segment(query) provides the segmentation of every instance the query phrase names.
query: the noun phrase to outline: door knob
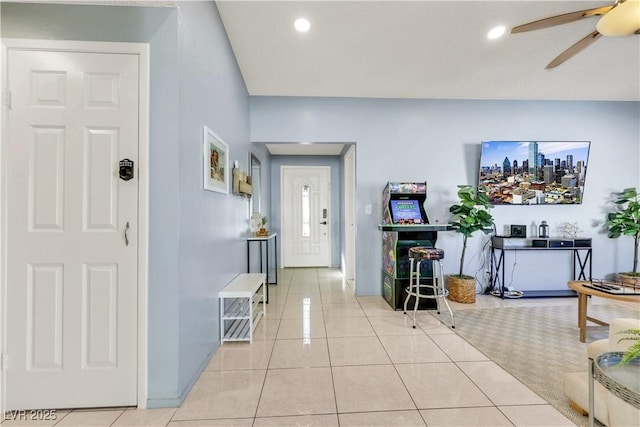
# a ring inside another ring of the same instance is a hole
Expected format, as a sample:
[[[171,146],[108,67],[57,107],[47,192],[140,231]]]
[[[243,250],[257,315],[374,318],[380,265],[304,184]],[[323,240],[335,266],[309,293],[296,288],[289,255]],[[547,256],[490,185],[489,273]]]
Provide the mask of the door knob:
[[[322,221],[324,222],[320,222],[321,225],[327,225],[327,221]]]

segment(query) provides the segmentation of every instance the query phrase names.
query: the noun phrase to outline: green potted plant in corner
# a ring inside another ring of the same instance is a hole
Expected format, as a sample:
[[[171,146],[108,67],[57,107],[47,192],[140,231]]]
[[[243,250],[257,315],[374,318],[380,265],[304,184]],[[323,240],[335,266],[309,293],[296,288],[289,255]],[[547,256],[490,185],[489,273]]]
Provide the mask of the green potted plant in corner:
[[[465,303],[475,303],[476,281],[475,277],[464,274],[464,262],[467,246],[468,238],[472,236],[476,231],[481,231],[487,234],[493,231],[494,227],[494,222],[489,210],[494,206],[490,203],[486,194],[482,192],[478,192],[476,188],[470,185],[458,185],[458,193],[459,203],[453,205],[448,209],[453,215],[450,225],[457,232],[463,235],[463,244],[458,274],[448,275],[449,300]]]
[[[622,192],[614,193],[616,197],[614,201],[617,207],[615,211],[607,214],[606,226],[608,231],[608,237],[613,238],[617,238],[623,235],[631,236],[634,240],[633,269],[629,272],[619,273],[620,280],[625,284],[636,286],[640,283],[640,275],[637,270],[638,260],[638,252],[640,240],[640,200],[636,188],[625,188]]]

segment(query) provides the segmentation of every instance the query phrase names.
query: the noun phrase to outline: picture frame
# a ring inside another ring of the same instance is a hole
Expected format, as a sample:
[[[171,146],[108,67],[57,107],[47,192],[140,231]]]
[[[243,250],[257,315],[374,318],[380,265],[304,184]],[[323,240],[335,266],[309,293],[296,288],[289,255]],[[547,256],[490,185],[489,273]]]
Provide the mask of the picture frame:
[[[204,189],[225,194],[229,194],[229,184],[230,180],[229,173],[229,146],[218,136],[206,126],[203,126],[203,167]]]

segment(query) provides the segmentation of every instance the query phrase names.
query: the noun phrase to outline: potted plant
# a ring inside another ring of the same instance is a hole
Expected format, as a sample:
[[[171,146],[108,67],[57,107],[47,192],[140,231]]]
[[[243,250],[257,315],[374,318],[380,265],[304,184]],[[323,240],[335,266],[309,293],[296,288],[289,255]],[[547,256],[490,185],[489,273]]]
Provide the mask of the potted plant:
[[[257,233],[255,233],[259,236],[266,236],[268,235],[268,231],[266,227],[268,220],[266,216],[262,216],[260,220],[260,227]]]
[[[640,280],[640,275],[637,270],[638,260],[638,251],[640,240],[640,200],[636,188],[625,188],[622,192],[614,193],[617,198],[613,201],[617,206],[616,211],[608,213],[606,222],[606,226],[608,231],[608,237],[613,238],[617,238],[624,234],[633,237],[634,244],[633,266],[632,271],[620,274],[622,282],[636,285]]]
[[[449,210],[453,215],[450,225],[457,232],[463,235],[463,244],[458,274],[448,275],[449,295],[449,299],[459,302],[468,303],[475,303],[476,282],[475,277],[463,274],[464,260],[466,252],[468,238],[473,235],[476,231],[481,231],[487,234],[493,231],[494,221],[489,211],[493,206],[489,201],[488,196],[482,192],[478,192],[476,188],[470,185],[458,185],[458,193],[459,203],[451,206]]]
[[[619,332],[619,334],[625,334],[630,335],[619,339],[618,342],[625,341],[634,341],[634,343],[625,351],[624,355],[619,363],[619,365],[623,366],[629,363],[632,359],[640,357],[640,329],[633,328],[625,330]]]

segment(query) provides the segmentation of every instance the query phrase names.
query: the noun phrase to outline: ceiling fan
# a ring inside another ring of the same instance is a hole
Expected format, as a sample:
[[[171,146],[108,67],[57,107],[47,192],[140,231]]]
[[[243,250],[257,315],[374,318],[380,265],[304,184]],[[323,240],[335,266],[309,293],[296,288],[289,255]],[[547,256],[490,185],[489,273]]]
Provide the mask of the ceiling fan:
[[[589,46],[602,36],[624,36],[636,34],[640,34],[640,0],[616,0],[613,4],[605,6],[553,16],[514,27],[511,31],[511,34],[541,29],[572,22],[594,16],[601,16],[594,31],[564,51],[548,64],[544,69],[550,69],[558,66]]]

